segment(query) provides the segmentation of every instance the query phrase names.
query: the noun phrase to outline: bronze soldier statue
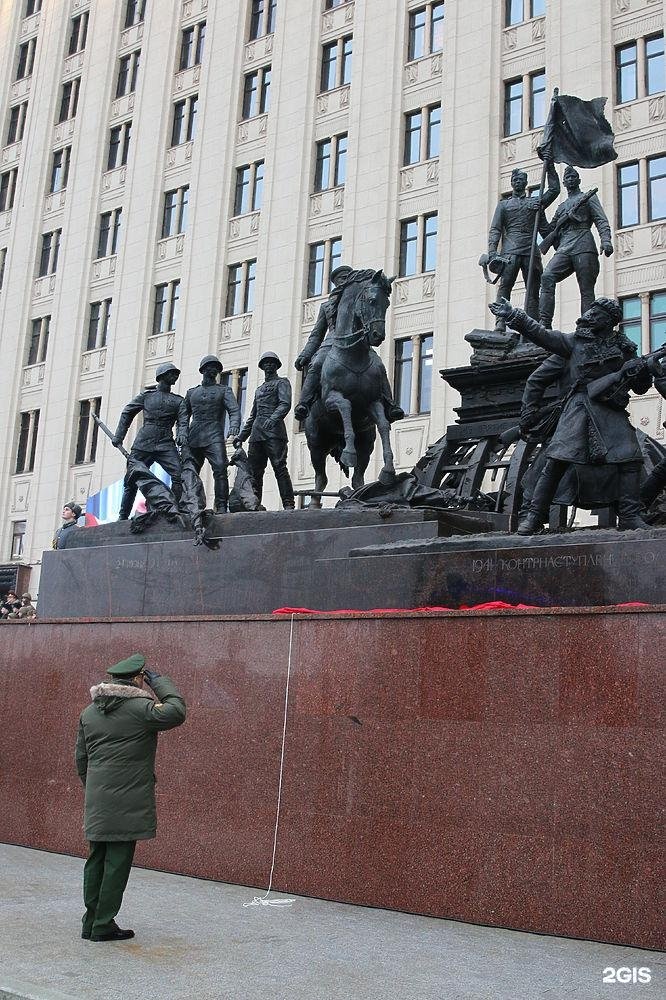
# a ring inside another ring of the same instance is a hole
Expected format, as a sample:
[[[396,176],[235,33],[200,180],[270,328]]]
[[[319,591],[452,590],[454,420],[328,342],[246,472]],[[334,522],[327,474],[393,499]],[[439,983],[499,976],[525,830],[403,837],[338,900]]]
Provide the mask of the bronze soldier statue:
[[[261,356],[258,365],[264,372],[265,380],[256,390],[251,412],[240,433],[233,442],[236,449],[249,437],[248,457],[253,485],[258,501],[261,502],[264,473],[269,459],[273,469],[284,509],[294,509],[295,503],[293,488],[287,467],[288,439],[284,419],[291,407],[292,394],[289,379],[276,375],[282,363],[276,353],[268,351]]]
[[[158,463],[172,479],[171,489],[178,504],[182,495],[182,471],[181,460],[176,446],[185,443],[187,435],[188,417],[184,398],[172,392],[171,388],[180,376],[180,370],[173,364],[167,361],[156,368],[156,387],[144,390],[131,400],[123,409],[112,442],[116,447],[121,445],[135,416],[144,412],[144,422],[133,443],[130,454],[148,467],[154,462]],[[130,515],[138,488],[131,483],[126,475],[118,520],[126,520]],[[171,433],[176,423],[176,442]]]
[[[550,232],[544,210],[554,202],[560,192],[560,181],[552,161],[547,164],[548,186],[541,199],[527,195],[528,174],[519,167],[513,170],[511,176],[512,194],[498,203],[493,216],[488,238],[488,252],[479,259],[485,273],[487,268],[499,275],[498,301],[504,298],[509,300],[519,272],[527,285],[534,236],[535,216],[539,213],[538,229],[542,236]],[[538,318],[539,290],[542,272],[541,255],[537,253],[534,257],[532,279],[527,300],[526,312],[533,318]],[[496,318],[495,332],[505,332],[505,323],[501,316]],[[501,254],[497,251],[501,242]]]
[[[555,285],[575,272],[579,286],[581,299],[581,317],[585,314],[594,301],[596,280],[599,274],[599,254],[591,229],[595,224],[600,237],[602,253],[609,258],[614,252],[609,221],[596,194],[586,195],[580,191],[580,175],[575,168],[568,166],[562,176],[569,196],[556,210],[550,224],[550,231],[562,227],[555,241],[556,253],[543,272],[539,302],[539,322],[547,328],[551,328],[555,307]]]
[[[300,371],[307,367],[307,373],[303,383],[298,403],[294,409],[294,416],[300,421],[305,420],[315,399],[319,393],[322,367],[332,343],[338,304],[348,280],[353,276],[355,280],[372,277],[375,271],[371,270],[357,272],[347,265],[341,265],[332,271],[331,278],[334,287],[327,300],[321,305],[318,316],[310,336],[295,362],[296,369]],[[382,400],[387,418],[391,423],[404,417],[404,410],[395,403],[388,379],[384,370],[382,382]]]
[[[662,459],[655,466],[643,485],[641,491],[641,498],[648,509],[666,487],[666,459]],[[654,378],[654,386],[663,398],[666,399],[666,366],[661,362],[656,360],[649,363],[649,368]]]
[[[502,315],[509,325],[529,340],[562,359],[563,366],[546,360],[553,379],[558,379],[561,393],[554,431],[545,448],[546,461],[534,487],[527,514],[520,520],[518,534],[529,535],[541,531],[562,476],[573,466],[578,482],[577,495],[593,497],[595,504],[617,504],[619,530],[649,527],[641,518],[640,479],[643,460],[635,431],[628,418],[629,389],[642,394],[650,388],[652,377],[644,360],[636,357],[636,345],[614,328],[622,317],[622,309],[615,300],[599,297],[579,319],[575,333],[553,332],[504,300],[489,306],[494,315]]]
[[[190,422],[187,437],[187,442],[196,472],[199,474],[205,460],[209,461],[214,477],[214,513],[226,513],[228,509],[229,486],[227,469],[228,463],[225,441],[225,418],[229,416],[229,436],[233,438],[238,435],[240,427],[240,409],[231,388],[218,384],[217,377],[223,370],[223,365],[215,355],[208,355],[201,359],[199,370],[203,377],[201,385],[188,389],[185,398],[185,405]]]

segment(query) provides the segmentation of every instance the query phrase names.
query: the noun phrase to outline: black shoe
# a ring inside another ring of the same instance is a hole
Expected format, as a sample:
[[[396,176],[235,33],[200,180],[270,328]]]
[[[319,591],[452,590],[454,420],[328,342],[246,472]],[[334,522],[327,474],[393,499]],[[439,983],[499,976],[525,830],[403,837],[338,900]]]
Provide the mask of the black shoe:
[[[387,417],[390,423],[403,419],[405,415],[403,408],[396,404],[394,404],[388,408]]]
[[[309,408],[306,404],[302,403],[298,403],[294,409],[294,417],[300,422],[306,419],[309,413]]]
[[[619,531],[628,530],[648,529],[654,527],[648,523],[641,517],[637,515],[623,517],[619,515],[617,527]]]
[[[538,513],[529,512],[519,523],[516,534],[527,536],[540,533],[543,529],[543,521]]]
[[[135,935],[134,931],[130,929],[122,929],[118,927],[102,935],[91,935],[90,940],[94,942],[127,940],[134,937]]]

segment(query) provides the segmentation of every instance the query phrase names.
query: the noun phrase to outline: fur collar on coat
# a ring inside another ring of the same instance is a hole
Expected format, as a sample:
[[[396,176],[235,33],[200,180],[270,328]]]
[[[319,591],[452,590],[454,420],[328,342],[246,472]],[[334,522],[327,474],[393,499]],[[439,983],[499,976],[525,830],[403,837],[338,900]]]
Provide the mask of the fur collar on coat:
[[[151,694],[140,688],[121,684],[106,682],[102,682],[90,688],[91,699],[94,700],[100,697],[141,698],[152,698]]]

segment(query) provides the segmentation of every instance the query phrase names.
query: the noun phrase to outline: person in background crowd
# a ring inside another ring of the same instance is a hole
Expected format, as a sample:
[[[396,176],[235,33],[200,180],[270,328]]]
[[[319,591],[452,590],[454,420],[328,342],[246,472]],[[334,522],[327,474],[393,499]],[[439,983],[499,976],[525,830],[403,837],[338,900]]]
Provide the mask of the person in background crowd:
[[[21,603],[16,593],[10,590],[7,594],[1,606],[3,617],[6,617],[16,611],[21,607]]]
[[[35,618],[37,613],[36,609],[32,603],[32,599],[30,593],[23,593],[21,600],[21,604],[19,608],[15,613],[16,620],[29,620]]]
[[[56,532],[52,544],[54,549],[62,549],[68,547],[71,542],[79,518],[82,512],[82,507],[73,501],[70,501],[63,506],[62,513],[62,526]]]

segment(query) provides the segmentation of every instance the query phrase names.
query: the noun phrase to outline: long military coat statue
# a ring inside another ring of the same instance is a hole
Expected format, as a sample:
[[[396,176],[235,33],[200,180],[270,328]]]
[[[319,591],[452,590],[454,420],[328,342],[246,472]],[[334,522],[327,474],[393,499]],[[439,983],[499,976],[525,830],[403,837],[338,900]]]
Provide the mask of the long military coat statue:
[[[216,513],[226,513],[228,505],[229,489],[227,468],[228,464],[225,440],[225,420],[229,417],[229,437],[238,436],[240,425],[240,409],[231,388],[217,384],[216,375],[224,369],[216,356],[210,355],[202,359],[199,369],[204,378],[201,385],[188,389],[185,398],[185,405],[190,422],[187,437],[188,445],[197,473],[201,471],[204,461],[208,460],[213,472],[215,491],[214,507]]]

